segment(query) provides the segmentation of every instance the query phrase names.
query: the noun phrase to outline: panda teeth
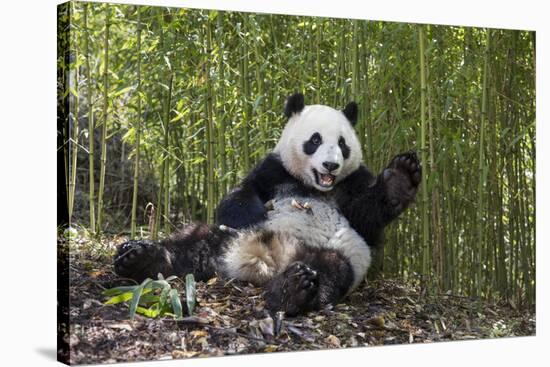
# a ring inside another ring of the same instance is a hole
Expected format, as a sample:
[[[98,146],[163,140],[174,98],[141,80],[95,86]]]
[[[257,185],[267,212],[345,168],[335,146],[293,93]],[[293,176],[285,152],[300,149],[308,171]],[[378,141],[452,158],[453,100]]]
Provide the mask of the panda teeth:
[[[320,174],[320,180],[322,185],[325,186],[330,186],[333,184],[334,180],[334,176],[329,174]]]

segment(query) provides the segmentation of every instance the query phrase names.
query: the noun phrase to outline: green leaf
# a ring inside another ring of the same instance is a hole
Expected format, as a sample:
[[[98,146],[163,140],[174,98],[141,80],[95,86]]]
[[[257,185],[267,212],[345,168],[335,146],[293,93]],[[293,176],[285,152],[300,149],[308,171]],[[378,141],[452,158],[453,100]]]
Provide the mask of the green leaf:
[[[210,10],[209,15],[209,20],[212,21],[216,19],[218,15],[218,11],[214,10]]]
[[[152,281],[150,278],[147,278],[138,286],[136,288],[133,292],[132,299],[130,306],[130,312],[129,310],[130,318],[134,320],[135,313],[141,298],[142,294],[147,293],[151,291],[151,288],[146,289],[147,287]]]
[[[154,304],[159,302],[159,296],[155,294],[151,293],[146,294],[145,291],[145,289],[140,298],[139,305],[146,306],[150,306]]]
[[[131,299],[132,299],[133,293],[134,292],[128,292],[117,295],[111,298],[104,303],[107,305],[112,305],[127,301]]]
[[[257,109],[259,106],[261,102],[264,97],[265,96],[261,95],[257,97],[254,103],[252,111],[254,113]]]
[[[133,292],[133,290],[137,287],[135,286],[121,286],[119,287],[111,288],[104,291],[101,293],[105,296],[112,296],[117,295],[128,292]]]
[[[131,301],[129,314],[131,319],[133,320],[136,312],[137,307],[143,291],[143,285],[139,285],[134,291],[132,295],[132,301]]]
[[[464,157],[463,156],[461,147],[459,142],[455,140],[454,142],[453,140],[453,144],[455,148],[459,162],[463,162],[464,161]]]
[[[169,283],[165,280],[157,280],[151,282],[151,287],[154,289],[162,289],[166,287],[170,287]]]
[[[179,319],[183,318],[183,315],[181,302],[178,294],[177,289],[171,289],[169,293],[171,299],[172,307],[177,319]]]
[[[123,94],[133,89],[133,86],[129,86],[124,88],[123,88],[111,94],[110,95],[111,98],[113,98]]]
[[[170,287],[167,287],[163,288],[160,294],[159,301],[159,305],[162,310],[166,305],[166,301],[170,292],[171,288]]]
[[[148,278],[146,278],[141,284],[141,286],[145,288],[149,286],[149,285],[152,281],[152,279]]]
[[[136,310],[136,312],[145,316],[152,318],[156,318],[160,313],[160,309],[158,308],[158,304],[156,305],[154,305],[149,308],[146,308],[138,306]]]
[[[196,283],[193,274],[187,274],[185,279],[186,289],[186,303],[189,311],[189,315],[192,315],[195,306],[196,300]]]

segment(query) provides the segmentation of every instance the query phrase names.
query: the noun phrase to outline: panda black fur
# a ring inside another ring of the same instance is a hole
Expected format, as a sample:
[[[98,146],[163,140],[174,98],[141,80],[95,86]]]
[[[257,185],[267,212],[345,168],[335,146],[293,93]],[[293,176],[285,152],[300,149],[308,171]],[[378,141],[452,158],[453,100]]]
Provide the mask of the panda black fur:
[[[377,178],[363,165],[360,145],[353,128],[357,120],[357,105],[352,101],[342,112],[323,105],[305,106],[303,95],[298,93],[288,98],[284,109],[288,121],[274,150],[250,172],[240,185],[223,198],[216,211],[217,225],[192,224],[158,244],[150,241],[130,241],[120,246],[115,261],[115,270],[119,275],[139,280],[161,273],[165,275],[194,273],[197,279],[207,279],[217,273],[225,277],[243,280],[265,287],[267,307],[273,311],[281,310],[291,315],[319,308],[338,301],[356,287],[364,278],[371,261],[371,251],[380,244],[384,227],[401,213],[414,199],[421,177],[421,166],[414,152],[397,155]]]

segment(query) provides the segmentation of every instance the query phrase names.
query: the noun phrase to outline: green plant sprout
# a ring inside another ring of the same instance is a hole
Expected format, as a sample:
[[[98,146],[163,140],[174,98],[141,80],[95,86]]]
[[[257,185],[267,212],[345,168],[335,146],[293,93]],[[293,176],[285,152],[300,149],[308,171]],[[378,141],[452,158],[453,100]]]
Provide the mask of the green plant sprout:
[[[171,316],[179,319],[183,319],[183,310],[180,298],[177,289],[173,287],[173,283],[178,277],[173,275],[165,279],[159,272],[157,281],[150,278],[145,279],[141,284],[132,286],[122,286],[108,289],[103,292],[104,296],[111,297],[104,303],[108,305],[113,305],[125,302],[129,302],[129,313],[130,319],[134,319],[136,313],[152,318],[167,316]],[[196,291],[194,278],[192,274],[186,275],[186,301],[190,316],[196,303]]]

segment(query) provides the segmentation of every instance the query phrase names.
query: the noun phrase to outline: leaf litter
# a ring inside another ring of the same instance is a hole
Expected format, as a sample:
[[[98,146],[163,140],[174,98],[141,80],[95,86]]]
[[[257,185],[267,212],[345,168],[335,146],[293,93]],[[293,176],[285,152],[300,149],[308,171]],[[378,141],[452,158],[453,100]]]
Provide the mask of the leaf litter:
[[[535,308],[523,309],[506,302],[492,303],[451,294],[427,295],[416,286],[394,279],[381,279],[362,283],[353,293],[339,304],[297,317],[288,318],[280,313],[272,315],[266,310],[261,288],[242,282],[214,277],[206,282],[195,282],[196,303],[187,307],[194,309],[191,316],[184,309],[184,317],[178,320],[171,317],[149,318],[136,314],[133,321],[129,317],[128,307],[123,304],[107,305],[102,292],[106,289],[135,283],[117,277],[112,270],[111,256],[117,245],[126,239],[121,236],[107,236],[100,239],[102,251],[89,251],[97,247],[90,241],[79,239],[76,247],[71,244],[70,263],[70,335],[64,337],[70,345],[70,363],[86,364],[190,358],[240,354],[311,350],[464,340],[487,338],[535,335]],[[176,288],[182,303],[192,302],[187,298],[184,278]]]

